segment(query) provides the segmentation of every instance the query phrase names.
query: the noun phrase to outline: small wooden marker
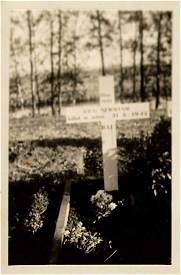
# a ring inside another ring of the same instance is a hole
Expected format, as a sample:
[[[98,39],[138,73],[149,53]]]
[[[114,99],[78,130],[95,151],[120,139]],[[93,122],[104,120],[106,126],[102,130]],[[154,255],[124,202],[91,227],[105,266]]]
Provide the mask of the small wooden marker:
[[[53,241],[52,249],[50,255],[49,263],[51,264],[55,264],[58,262],[59,258],[60,251],[63,243],[65,229],[67,224],[70,207],[70,194],[71,184],[70,180],[65,183],[65,185],[64,192],[60,208],[56,225]]]

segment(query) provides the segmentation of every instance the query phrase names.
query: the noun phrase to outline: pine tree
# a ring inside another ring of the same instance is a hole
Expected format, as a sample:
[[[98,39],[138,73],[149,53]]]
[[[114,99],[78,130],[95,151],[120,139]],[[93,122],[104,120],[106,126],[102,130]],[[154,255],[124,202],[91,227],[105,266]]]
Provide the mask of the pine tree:
[[[101,63],[101,72],[103,76],[106,75],[105,60],[105,48],[111,44],[112,38],[111,34],[112,32],[113,31],[111,22],[106,18],[105,13],[105,12],[97,10],[93,13],[89,13],[90,22],[91,24],[90,33],[90,39],[88,43],[85,45],[90,49],[95,49],[95,48],[99,50]]]
[[[28,31],[29,37],[28,41],[29,47],[29,54],[30,72],[30,85],[31,89],[32,105],[32,115],[34,118],[35,114],[36,107],[35,90],[35,82],[34,71],[33,54],[33,49],[32,32],[32,13],[29,9],[27,12],[27,19]]]

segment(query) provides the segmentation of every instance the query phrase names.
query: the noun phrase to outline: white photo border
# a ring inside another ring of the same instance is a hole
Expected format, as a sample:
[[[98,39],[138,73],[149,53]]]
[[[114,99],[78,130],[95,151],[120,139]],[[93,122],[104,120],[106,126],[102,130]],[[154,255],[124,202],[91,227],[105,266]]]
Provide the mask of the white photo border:
[[[179,172],[180,168],[180,157],[179,159],[180,145],[180,84],[179,80],[180,76],[180,27],[179,23],[180,15],[180,1],[89,1],[21,1],[3,1],[1,6],[2,8],[1,12],[2,16],[1,27],[1,51],[1,56],[2,60],[1,65],[1,77],[2,81],[1,86],[2,90],[1,111],[1,129],[2,133],[1,138],[1,185],[2,189],[1,206],[1,270],[2,274],[87,274],[163,274],[180,274],[180,206],[179,202],[180,188],[180,176]],[[10,10],[19,9],[57,9],[55,8],[86,10],[95,9],[114,10],[118,9],[127,10],[168,10],[173,12],[173,29],[172,34],[173,38],[172,49],[172,106],[175,106],[172,109],[172,264],[170,265],[92,265],[33,265],[28,265],[8,266],[8,165],[9,119],[9,20]]]

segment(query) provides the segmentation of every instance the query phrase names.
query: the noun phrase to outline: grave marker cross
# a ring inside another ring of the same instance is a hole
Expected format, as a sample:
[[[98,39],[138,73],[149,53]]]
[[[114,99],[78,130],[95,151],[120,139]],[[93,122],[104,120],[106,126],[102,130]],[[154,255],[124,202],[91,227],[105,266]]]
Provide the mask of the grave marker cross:
[[[104,181],[104,186],[106,191],[118,190],[118,178],[117,155],[117,148],[116,125],[116,120],[121,120],[140,119],[149,118],[149,103],[135,103],[123,104],[115,102],[114,91],[114,81],[113,76],[104,76],[99,78],[99,85],[100,103],[99,105],[95,105],[67,107],[63,110],[63,113],[66,117],[66,123],[74,123],[101,122],[102,147],[103,157]]]

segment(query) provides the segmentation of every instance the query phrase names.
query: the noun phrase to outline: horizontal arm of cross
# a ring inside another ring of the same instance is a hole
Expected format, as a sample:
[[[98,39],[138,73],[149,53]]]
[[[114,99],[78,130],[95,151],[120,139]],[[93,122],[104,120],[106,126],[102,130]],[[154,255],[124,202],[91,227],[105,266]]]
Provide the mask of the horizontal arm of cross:
[[[138,119],[142,119],[149,118],[149,103],[147,102],[145,103],[131,103],[125,104],[117,103],[111,104],[108,106],[94,105],[67,107],[62,109],[62,115],[65,115],[67,124],[68,123],[79,123],[98,122],[102,122],[108,119],[108,118],[112,120],[123,120]]]

